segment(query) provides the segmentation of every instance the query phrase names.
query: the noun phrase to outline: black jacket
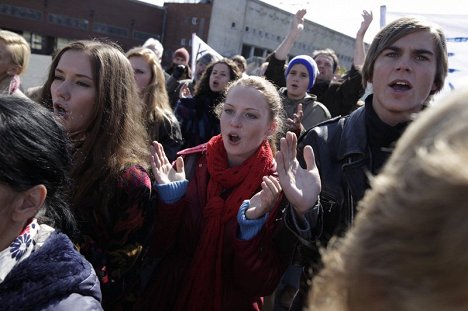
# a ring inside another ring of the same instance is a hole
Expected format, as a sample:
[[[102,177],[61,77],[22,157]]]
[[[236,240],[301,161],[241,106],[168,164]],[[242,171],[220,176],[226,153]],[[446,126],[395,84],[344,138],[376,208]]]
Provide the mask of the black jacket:
[[[302,167],[305,167],[305,162],[302,156],[305,145],[311,145],[314,151],[315,159],[321,178],[322,189],[319,196],[320,214],[318,223],[320,228],[311,228],[312,234],[299,240],[303,242],[299,249],[297,261],[305,267],[300,291],[297,295],[293,310],[302,310],[303,300],[308,291],[311,278],[321,267],[319,248],[325,247],[333,236],[342,236],[353,221],[358,203],[363,197],[365,192],[369,187],[369,175],[377,173],[390,155],[392,148],[409,123],[403,123],[393,126],[389,126],[380,120],[372,107],[373,94],[366,97],[366,104],[345,117],[339,117],[326,121],[304,133],[298,140],[298,159]]]

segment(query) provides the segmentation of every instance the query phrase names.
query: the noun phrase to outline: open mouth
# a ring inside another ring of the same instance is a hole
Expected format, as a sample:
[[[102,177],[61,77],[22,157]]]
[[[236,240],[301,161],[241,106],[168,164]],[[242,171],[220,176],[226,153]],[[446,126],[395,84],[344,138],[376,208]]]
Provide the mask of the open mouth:
[[[240,141],[240,137],[238,135],[234,134],[229,134],[228,137],[229,141],[233,143],[236,143]]]
[[[393,82],[388,85],[393,89],[397,91],[406,91],[411,89],[412,88],[411,84],[405,81],[398,80]]]
[[[54,107],[54,114],[59,117],[63,117],[62,118],[66,117],[67,113],[67,112],[63,106],[61,104],[55,103],[53,107]]]

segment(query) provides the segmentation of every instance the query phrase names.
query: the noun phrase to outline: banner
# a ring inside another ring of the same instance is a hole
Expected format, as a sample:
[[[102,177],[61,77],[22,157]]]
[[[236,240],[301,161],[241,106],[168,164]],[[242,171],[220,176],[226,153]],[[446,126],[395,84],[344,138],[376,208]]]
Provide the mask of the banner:
[[[214,58],[222,59],[223,57],[200,38],[194,33],[192,35],[192,48],[191,65],[191,69],[194,74],[195,70],[196,61],[205,54],[209,53],[216,57]]]
[[[419,16],[435,23],[441,26],[446,36],[447,42],[449,72],[443,90],[436,97],[441,97],[454,89],[468,86],[468,15],[421,14],[405,12],[394,12],[386,10],[385,6],[381,6],[381,26],[386,24],[398,18],[405,16]]]

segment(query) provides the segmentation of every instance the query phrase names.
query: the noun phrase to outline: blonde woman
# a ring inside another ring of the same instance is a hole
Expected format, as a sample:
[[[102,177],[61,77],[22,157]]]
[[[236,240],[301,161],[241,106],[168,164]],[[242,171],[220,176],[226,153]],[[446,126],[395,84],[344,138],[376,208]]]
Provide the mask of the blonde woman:
[[[170,106],[165,84],[164,73],[156,56],[151,50],[141,47],[130,49],[126,54],[133,68],[134,72],[135,80],[137,84],[140,97],[143,102],[143,116],[149,136],[150,141],[157,141],[161,143],[169,160],[175,160],[176,154],[180,149],[182,144],[182,136],[179,124]]]

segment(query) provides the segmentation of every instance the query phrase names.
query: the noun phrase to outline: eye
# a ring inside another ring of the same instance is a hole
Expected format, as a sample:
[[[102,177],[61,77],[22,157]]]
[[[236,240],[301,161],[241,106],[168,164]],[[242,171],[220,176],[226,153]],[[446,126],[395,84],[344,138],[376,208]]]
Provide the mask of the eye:
[[[390,57],[393,58],[398,56],[398,55],[397,53],[393,51],[390,51],[384,54],[386,57]]]
[[[88,88],[92,86],[88,83],[89,82],[78,81],[75,83],[80,86]]]
[[[426,56],[422,54],[418,55],[416,55],[416,60],[421,61],[426,61],[430,59]]]
[[[63,81],[65,79],[60,75],[55,74],[53,78],[53,80]]]
[[[233,114],[234,113],[233,109],[229,108],[226,108],[222,111],[225,113],[229,115]]]
[[[251,113],[246,113],[245,116],[249,119],[256,119],[258,118],[255,114]]]

